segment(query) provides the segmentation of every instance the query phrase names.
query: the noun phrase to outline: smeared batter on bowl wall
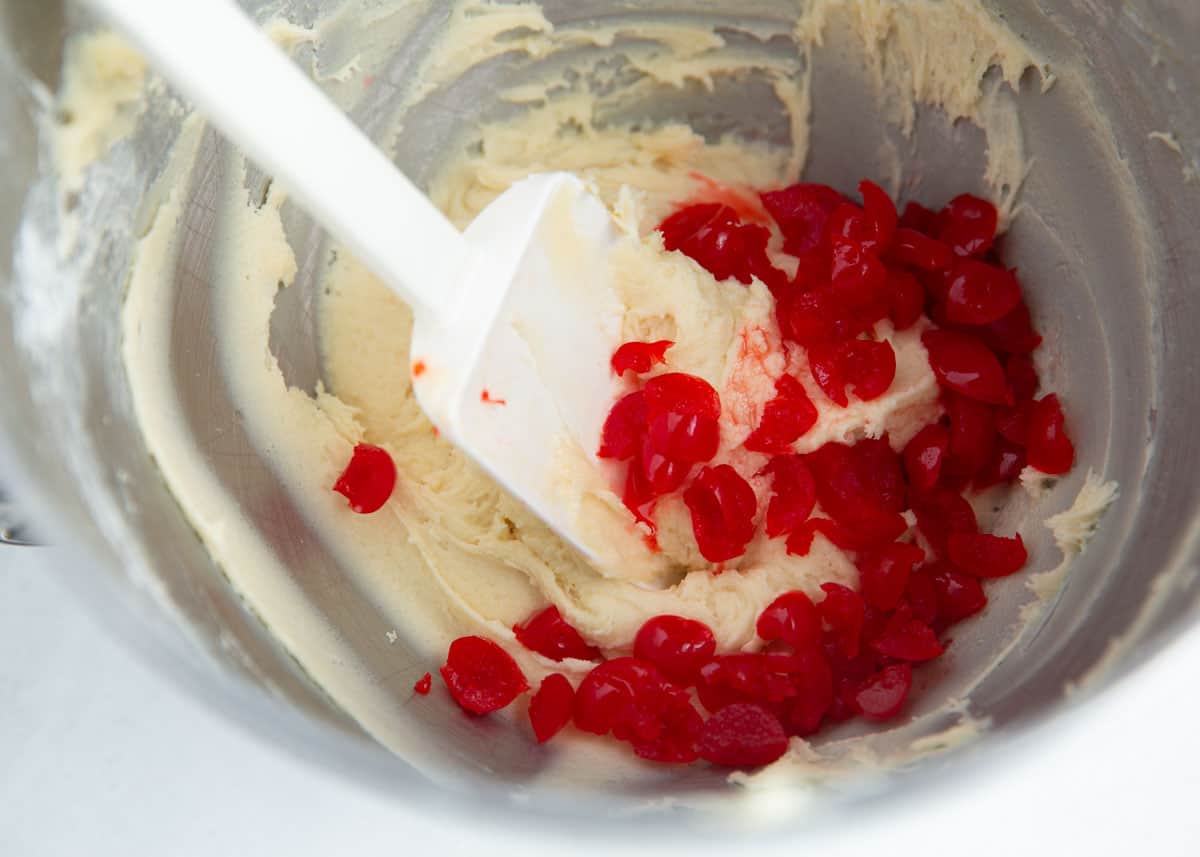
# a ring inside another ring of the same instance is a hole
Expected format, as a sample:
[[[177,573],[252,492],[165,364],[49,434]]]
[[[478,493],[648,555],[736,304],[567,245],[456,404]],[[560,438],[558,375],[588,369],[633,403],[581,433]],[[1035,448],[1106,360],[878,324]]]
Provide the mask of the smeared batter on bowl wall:
[[[763,365],[747,367],[746,337],[778,338],[763,286],[727,289],[682,255],[666,253],[651,226],[675,204],[704,194],[703,176],[730,186],[770,188],[797,180],[808,155],[811,74],[830,30],[852,34],[881,108],[902,131],[911,131],[918,105],[933,106],[982,128],[988,147],[983,178],[1005,220],[1013,216],[1026,165],[1016,107],[1008,92],[1029,69],[1047,87],[1052,79],[1047,64],[979,6],[967,1],[891,3],[826,0],[800,9],[792,36],[797,51],[771,60],[698,22],[632,30],[614,23],[553,28],[535,5],[464,3],[454,7],[438,45],[407,86],[413,106],[462,73],[505,52],[538,57],[571,46],[604,48],[634,72],[617,74],[592,51],[551,79],[523,84],[501,94],[515,109],[449,145],[429,190],[436,203],[461,226],[516,178],[546,169],[575,170],[594,182],[627,231],[616,262],[620,288],[630,305],[625,325],[629,339],[673,338],[672,368],[697,374],[740,401],[724,418],[721,456],[732,459],[783,366],[767,346]],[[245,198],[243,164],[234,163],[222,192],[222,268],[218,273],[222,362],[257,445],[266,452],[290,497],[360,578],[376,589],[406,632],[427,644],[432,666],[452,637],[475,632],[506,643],[532,678],[552,666],[515,644],[510,626],[551,602],[588,638],[606,649],[626,646],[645,618],[665,612],[691,616],[711,625],[724,652],[754,644],[754,617],[780,592],[833,580],[853,581],[856,571],[843,554],[819,539],[808,558],[787,557],[781,543],[758,539],[730,574],[711,575],[696,552],[681,504],[666,501],[659,512],[661,554],[648,552],[615,495],[593,473],[577,472],[592,525],[623,541],[628,562],[618,571],[593,569],[433,431],[410,394],[407,308],[344,251],[333,255],[320,310],[321,345],[329,391],[312,396],[287,386],[269,347],[269,324],[277,289],[292,279],[297,266],[279,219],[286,192],[276,187],[260,207]],[[254,549],[256,534],[231,516],[173,443],[173,394],[161,366],[170,327],[155,300],[178,241],[171,206],[163,207],[143,245],[126,307],[126,361],[143,429],[171,487],[235,585],[310,672],[365,726],[387,744],[389,711],[324,651],[317,630],[296,626],[285,570]],[[714,86],[719,78],[745,73],[768,80],[791,131],[786,142],[705,136],[679,122],[628,124],[621,111],[658,87]],[[915,330],[890,336],[898,358],[897,382],[886,397],[838,412],[804,442],[910,432],[926,422],[938,394]],[[401,485],[382,513],[359,518],[330,489],[354,444],[363,440],[388,448],[399,468]],[[336,18],[313,32],[282,25],[273,30],[292,45],[347,27]],[[348,88],[360,63],[347,56],[331,80]],[[811,767],[825,758],[797,742],[792,762]],[[899,152],[892,152],[893,174],[878,177],[897,191],[904,180]],[[583,663],[552,667],[581,673]]]

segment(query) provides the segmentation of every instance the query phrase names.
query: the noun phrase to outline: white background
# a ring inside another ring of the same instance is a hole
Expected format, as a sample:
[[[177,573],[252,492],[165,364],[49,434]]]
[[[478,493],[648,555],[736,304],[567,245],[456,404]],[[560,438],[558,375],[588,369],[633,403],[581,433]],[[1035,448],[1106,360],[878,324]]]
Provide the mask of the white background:
[[[406,855],[427,853],[501,855],[616,853],[612,847],[589,850],[584,842],[548,842],[536,829],[512,842],[466,819],[449,831],[386,798],[294,759],[187,697],[106,635],[55,578],[54,553],[46,549],[0,550],[0,857],[187,855]],[[1015,855],[1200,855],[1200,638],[1193,634],[1091,706],[1086,715],[1042,731],[970,782],[955,781],[936,793],[868,817],[818,841],[746,845],[746,854],[903,856],[908,854]],[[658,845],[656,857],[671,851]],[[640,853],[629,846],[620,855]]]

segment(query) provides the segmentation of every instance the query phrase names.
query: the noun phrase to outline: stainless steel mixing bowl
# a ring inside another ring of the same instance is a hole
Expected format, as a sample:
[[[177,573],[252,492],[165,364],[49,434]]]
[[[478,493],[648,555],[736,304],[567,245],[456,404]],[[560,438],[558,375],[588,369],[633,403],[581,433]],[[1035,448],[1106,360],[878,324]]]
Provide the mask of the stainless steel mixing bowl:
[[[62,571],[116,631],[202,698],[292,750],[412,801],[436,803],[448,812],[519,822],[535,812],[592,835],[633,828],[673,837],[744,827],[755,800],[705,768],[590,770],[551,763],[556,751],[533,747],[522,731],[459,716],[443,698],[406,706],[412,681],[429,667],[428,655],[384,640],[393,623],[336,563],[276,486],[221,383],[208,311],[212,190],[225,144],[211,132],[188,182],[187,240],[170,294],[178,327],[169,362],[197,450],[305,591],[312,622],[332,622],[359,677],[392,700],[391,753],[373,741],[309,676],[230,587],[167,490],[139,435],[120,358],[119,310],[131,256],[146,217],[146,193],[162,170],[180,122],[165,93],[155,98],[132,139],[115,146],[70,203],[90,252],[56,259],[56,176],[38,147],[66,33],[89,24],[79,10],[37,0],[9,0],[0,7],[0,227],[5,249],[0,255],[0,442],[7,480],[47,537],[71,552]],[[883,751],[954,723],[936,707],[972,682],[968,711],[993,727],[978,747],[825,787],[780,786],[772,802],[786,826],[810,825],[978,764],[978,758],[1047,717],[1061,717],[1191,625],[1197,616],[1200,435],[1194,425],[1200,403],[1200,255],[1195,238],[1200,229],[1200,7],[1189,0],[1130,3],[1101,0],[999,0],[987,3],[1058,64],[1059,80],[1046,95],[1030,80],[1016,95],[1033,164],[1021,198],[1028,206],[1005,241],[1005,253],[1020,264],[1039,323],[1049,335],[1054,386],[1067,392],[1081,467],[1052,490],[1044,510],[1068,506],[1088,467],[1121,484],[1121,496],[1051,607],[1013,642],[1008,630],[1028,595],[1021,579],[1000,584],[992,610],[961,632],[947,670],[927,676],[926,694],[909,722],[871,741]],[[436,92],[407,116],[391,147],[397,164],[418,182],[426,180],[449,145],[496,111],[499,85],[525,80],[556,57],[502,56]],[[818,69],[814,82],[814,139],[807,177],[850,188],[859,176],[878,171],[876,114],[846,96],[850,80]],[[661,87],[646,99],[645,113],[689,120],[706,135],[737,129],[784,145],[790,132],[763,81],[717,79],[714,89]],[[310,389],[320,375],[311,310],[327,238],[299,211],[284,211],[301,270],[274,315],[273,348],[291,382]],[[763,52],[791,51],[792,2],[546,1],[550,20],[703,16],[730,34],[752,19],[779,37],[746,47]],[[910,195],[937,202],[979,183],[981,155],[977,134],[926,109],[905,152]],[[419,3],[420,23],[381,67],[360,69],[387,83],[348,106],[366,130],[381,136],[395,125],[397,96],[447,14],[447,3]],[[262,18],[285,8],[304,22],[329,3],[246,3]],[[1030,525],[1033,565],[1049,569],[1058,559],[1047,532]],[[982,672],[1009,641],[1012,645],[986,676]]]

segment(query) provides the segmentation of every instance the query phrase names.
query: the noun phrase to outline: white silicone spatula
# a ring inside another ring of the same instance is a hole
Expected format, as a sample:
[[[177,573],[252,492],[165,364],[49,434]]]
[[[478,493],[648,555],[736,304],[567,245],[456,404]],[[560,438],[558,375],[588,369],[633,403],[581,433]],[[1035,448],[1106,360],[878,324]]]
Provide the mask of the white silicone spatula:
[[[620,306],[609,285],[608,254],[616,233],[607,209],[574,176],[564,173],[538,175],[518,183],[485,209],[461,234],[230,0],[90,0],[93,6],[143,50],[153,64],[238,146],[282,183],[298,202],[347,246],[412,308],[415,387],[420,403],[436,427],[565,537],[594,557],[598,550],[573,529],[574,510],[564,501],[556,451],[568,438],[590,456],[598,449],[601,426],[617,390],[607,362],[619,339]]]

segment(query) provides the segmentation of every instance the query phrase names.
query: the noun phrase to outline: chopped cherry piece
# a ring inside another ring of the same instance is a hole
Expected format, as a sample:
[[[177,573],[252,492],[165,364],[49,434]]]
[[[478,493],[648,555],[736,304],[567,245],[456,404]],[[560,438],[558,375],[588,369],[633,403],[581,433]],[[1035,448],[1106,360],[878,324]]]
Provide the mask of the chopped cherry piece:
[[[768,605],[757,618],[756,631],[759,637],[765,641],[780,640],[798,649],[816,645],[820,640],[821,626],[817,608],[805,593],[796,590],[783,593]]]
[[[904,448],[903,457],[906,471],[910,484],[918,490],[928,490],[936,485],[940,474],[943,462],[948,452],[950,440],[950,435],[946,428],[935,423],[927,426],[915,435]]]
[[[876,243],[877,252],[882,253],[891,246],[897,229],[898,217],[896,206],[886,191],[870,180],[863,180],[859,185],[859,191],[863,198],[863,206],[867,220],[871,227],[873,237]]]
[[[652,761],[673,764],[688,764],[699,758],[697,746],[703,730],[704,722],[686,694],[679,692],[670,692],[662,695],[657,719],[658,723],[653,735],[636,734],[629,739],[637,756]]]
[[[860,556],[856,563],[860,573],[862,595],[867,604],[877,609],[886,611],[895,609],[901,602],[909,576],[915,566],[924,560],[924,551],[912,544],[894,543]]]
[[[981,491],[998,484],[1011,484],[1017,481],[1026,463],[1025,450],[1001,437],[993,449],[990,457],[981,470],[974,476],[974,490]]]
[[[941,214],[930,209],[914,201],[910,201],[906,205],[899,221],[899,227],[914,230],[928,236],[936,235],[940,229]]]
[[[949,423],[949,447],[944,469],[948,475],[962,477],[973,477],[986,465],[994,449],[996,434],[992,408],[984,403],[948,392],[945,398]]]
[[[392,458],[386,450],[370,444],[358,443],[354,448],[350,462],[334,484],[333,490],[347,498],[351,510],[360,514],[370,514],[382,507],[392,495],[396,480],[396,469]]]
[[[935,633],[927,624],[913,617],[911,609],[905,604],[893,614],[881,634],[873,642],[873,648],[885,656],[912,662],[921,662],[933,659],[941,655],[944,650]]]
[[[1007,359],[1005,366],[1005,371],[1015,398],[1018,402],[1033,399],[1036,393],[1040,383],[1037,372],[1031,359],[1025,355],[1014,354]]]
[[[889,315],[896,330],[904,330],[914,325],[922,316],[925,300],[925,291],[919,280],[909,272],[901,271],[890,271],[888,282],[890,297]]]
[[[846,550],[863,551],[879,547],[894,541],[903,535],[909,527],[905,519],[900,513],[876,512],[863,515],[849,522],[818,520],[818,530],[837,546]]]
[[[677,460],[654,448],[647,437],[640,456],[634,461],[634,465],[640,465],[641,475],[652,497],[659,497],[672,492],[681,487],[686,480],[691,468],[690,463]]]
[[[818,605],[821,617],[829,629],[842,655],[847,658],[855,658],[859,653],[864,618],[864,606],[862,595],[843,585],[831,582],[822,584],[825,597]]]
[[[863,684],[854,695],[855,706],[862,716],[870,720],[881,721],[887,720],[899,713],[910,691],[912,680],[912,669],[909,663],[903,662],[885,667]]]
[[[710,203],[686,207],[665,219],[659,226],[666,250],[679,250],[710,272],[718,280],[735,278],[744,284],[750,284],[756,271],[765,271],[771,267],[766,254],[769,230],[759,225],[742,225],[735,211],[729,206],[717,203]]]
[[[1011,404],[1011,395],[1004,370],[995,355],[978,339],[969,335],[943,330],[931,330],[922,335],[922,341],[928,351],[930,364],[940,384],[970,398],[993,404]]]
[[[950,246],[958,256],[981,256],[991,249],[998,224],[997,210],[990,202],[968,194],[963,194],[953,199],[941,213],[939,238]]]
[[[767,654],[767,662],[777,673],[783,673],[790,686],[792,693],[783,701],[781,718],[786,729],[790,734],[803,737],[815,733],[833,704],[834,698],[834,682],[832,669],[828,660],[817,647],[811,646],[788,655]]]
[[[482,715],[504,708],[529,687],[524,675],[512,657],[494,642],[477,636],[466,636],[454,640],[449,647],[446,664],[439,670],[446,685],[457,704],[468,713]]]
[[[972,330],[987,346],[995,351],[1012,354],[1030,354],[1040,345],[1042,338],[1033,328],[1030,311],[1025,303],[1022,301],[1004,317],[987,325]]]
[[[754,521],[757,500],[753,489],[732,466],[725,464],[714,467],[704,467],[682,496],[691,513],[693,530],[701,554],[712,563],[722,562],[741,555],[754,534]]]
[[[602,443],[597,455],[602,458],[607,458],[623,461],[632,458],[641,447],[647,428],[648,420],[644,393],[639,390],[626,395],[617,402],[610,411],[602,428]]]
[[[576,691],[574,706],[574,723],[581,730],[602,735],[617,729],[619,739],[626,740],[635,733],[653,737],[659,730],[657,719],[663,696],[668,690],[665,679],[654,666],[634,657],[622,657],[599,664],[585,676]]]
[[[783,375],[776,382],[777,396],[766,403],[759,426],[748,436],[744,444],[746,449],[757,452],[776,453],[786,452],[792,443],[808,431],[817,421],[818,413],[800,382],[790,375]]]
[[[865,322],[851,311],[844,291],[840,293],[826,283],[807,290],[784,295],[777,301],[776,314],[782,335],[785,339],[806,347],[816,344],[852,338],[866,331],[870,326],[870,322]]]
[[[917,518],[918,529],[938,554],[945,554],[948,535],[954,533],[978,533],[978,526],[975,514],[969,502],[956,492],[942,487],[938,487],[926,492],[912,491],[911,506]]]
[[[904,594],[904,601],[911,610],[913,617],[928,625],[932,626],[938,620],[938,592],[928,565],[913,570],[908,579]]]
[[[714,656],[716,645],[715,638],[709,627],[699,621],[671,615],[662,615],[649,619],[639,630],[634,641],[634,656],[654,665],[671,681],[686,686],[695,683],[701,667]]]
[[[539,744],[547,741],[563,729],[572,717],[575,692],[569,680],[563,674],[553,673],[544,678],[538,690],[531,698],[528,714],[536,739]]]
[[[430,673],[426,672],[423,676],[414,683],[413,688],[414,692],[421,695],[426,695],[430,693],[432,686],[432,677]]]
[[[1029,417],[1027,441],[1027,453],[1029,465],[1047,474],[1058,475],[1070,471],[1074,461],[1074,446],[1065,429],[1065,417],[1057,395],[1050,394],[1034,402]]]
[[[803,258],[827,245],[826,227],[830,214],[845,201],[839,192],[825,185],[799,183],[783,189],[760,194],[762,201],[784,236],[784,252]]]
[[[667,373],[648,380],[643,389],[649,419],[667,413],[674,413],[684,415],[700,414],[717,420],[721,414],[721,405],[718,393],[707,381],[696,376],[683,373]]]
[[[986,534],[954,533],[947,537],[947,551],[950,561],[961,570],[976,577],[987,578],[1004,577],[1014,573],[1024,566],[1027,560],[1027,552],[1020,534],[1010,538]]]
[[[619,376],[629,371],[639,374],[645,374],[655,366],[666,362],[665,353],[675,343],[670,340],[660,340],[652,342],[642,342],[638,341],[623,343],[611,357],[611,365],[614,373]]]
[[[1030,415],[1032,411],[1032,401],[1020,401],[1014,408],[998,408],[994,415],[994,423],[999,435],[1015,445],[1023,447],[1027,445]]]
[[[647,447],[672,461],[685,464],[701,463],[710,460],[719,449],[720,435],[718,420],[706,414],[696,413],[688,414],[669,412],[656,415],[650,422],[647,437]]]
[[[835,404],[845,408],[848,404],[846,389],[848,384],[861,401],[871,401],[884,394],[890,387],[895,377],[896,367],[895,352],[887,341],[850,340],[838,344],[814,346],[809,348],[810,370],[814,379],[824,392]]]
[[[787,751],[788,737],[776,716],[761,706],[742,703],[726,706],[708,719],[703,728],[697,744],[700,757],[714,764],[726,767],[758,767],[776,761]]]
[[[518,641],[526,648],[555,661],[561,661],[567,658],[586,660],[595,660],[601,657],[600,650],[586,643],[578,631],[565,620],[556,606],[552,605],[535,614],[523,624],[514,625],[512,629]]]
[[[811,472],[802,458],[795,454],[774,457],[762,471],[772,476],[772,495],[767,505],[765,530],[768,537],[773,538],[792,532],[810,517],[816,502],[816,485]]]
[[[886,297],[887,269],[872,252],[861,244],[843,240],[834,240],[831,264],[831,282],[836,293],[843,299],[845,307],[859,316],[864,323],[870,323],[882,317],[879,310],[886,314],[886,304],[882,299]],[[873,315],[868,312],[873,305],[879,305]]]
[[[784,677],[769,673],[766,656],[762,654],[718,655],[701,668],[697,692],[701,704],[710,712],[716,712],[727,705],[742,702],[767,703],[777,703],[794,694],[790,682]]]
[[[928,271],[941,271],[949,269],[952,265],[955,257],[953,251],[942,241],[929,237],[915,229],[901,227],[896,230],[889,258],[896,263]]]
[[[865,439],[852,446],[831,442],[804,457],[816,481],[818,499],[825,511],[839,521],[846,522],[875,517],[881,512],[902,512],[905,508],[905,485],[900,456],[892,450],[886,436],[878,439]]]
[[[940,562],[930,567],[929,575],[937,594],[938,605],[937,610],[938,619],[942,622],[948,624],[960,621],[981,611],[987,605],[987,598],[979,579],[965,573],[944,562]]]
[[[999,321],[1015,308],[1021,302],[1021,290],[1015,276],[1007,270],[971,259],[961,259],[955,266],[950,279],[945,301],[945,316],[951,323],[971,325],[984,325]]]

